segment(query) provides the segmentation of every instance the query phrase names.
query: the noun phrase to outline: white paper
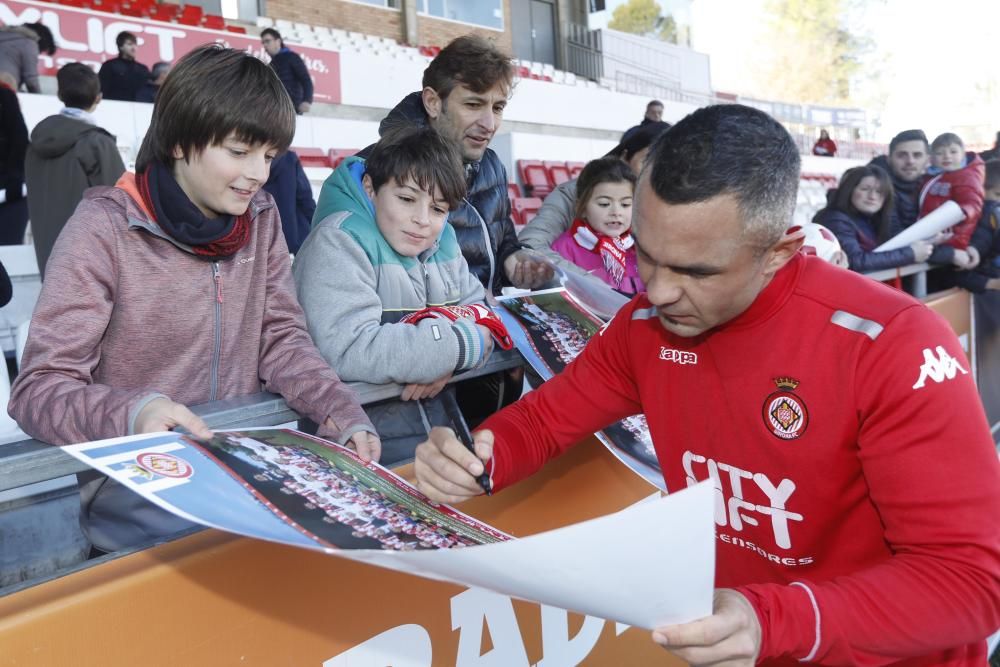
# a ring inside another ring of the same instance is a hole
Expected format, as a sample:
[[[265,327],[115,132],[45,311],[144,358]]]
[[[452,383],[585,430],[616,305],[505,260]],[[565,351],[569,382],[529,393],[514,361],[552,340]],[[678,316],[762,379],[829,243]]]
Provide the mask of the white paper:
[[[507,595],[648,629],[695,620],[711,614],[714,583],[715,541],[714,535],[713,488],[707,481],[659,499],[643,502],[608,516],[508,542],[432,552],[393,553],[377,551],[344,551],[338,555],[430,578],[484,588]]]
[[[875,252],[881,252],[906,247],[917,241],[928,239],[962,221],[965,215],[957,203],[949,200],[926,216],[918,220],[894,237],[875,248]]]

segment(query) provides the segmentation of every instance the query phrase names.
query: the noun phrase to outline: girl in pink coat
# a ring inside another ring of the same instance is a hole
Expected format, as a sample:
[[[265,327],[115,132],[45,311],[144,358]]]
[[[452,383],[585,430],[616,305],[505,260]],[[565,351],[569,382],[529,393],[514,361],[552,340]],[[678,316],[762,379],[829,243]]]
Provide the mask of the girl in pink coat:
[[[633,197],[636,176],[627,163],[615,157],[604,157],[588,163],[580,174],[577,183],[576,218],[570,228],[552,243],[552,249],[570,261],[603,280],[617,291],[630,295],[643,291],[644,287],[638,273],[634,241],[630,233]]]

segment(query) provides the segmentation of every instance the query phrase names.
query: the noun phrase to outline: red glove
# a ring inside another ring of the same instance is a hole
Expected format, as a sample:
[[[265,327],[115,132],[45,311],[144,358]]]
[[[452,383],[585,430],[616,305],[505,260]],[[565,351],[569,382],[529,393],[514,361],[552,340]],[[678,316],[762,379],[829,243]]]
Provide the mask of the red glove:
[[[486,327],[491,333],[498,346],[505,351],[513,348],[514,344],[503,322],[486,306],[478,304],[450,306],[431,306],[404,316],[399,322],[415,324],[426,318],[435,318],[453,321],[460,319],[472,319],[476,324]]]

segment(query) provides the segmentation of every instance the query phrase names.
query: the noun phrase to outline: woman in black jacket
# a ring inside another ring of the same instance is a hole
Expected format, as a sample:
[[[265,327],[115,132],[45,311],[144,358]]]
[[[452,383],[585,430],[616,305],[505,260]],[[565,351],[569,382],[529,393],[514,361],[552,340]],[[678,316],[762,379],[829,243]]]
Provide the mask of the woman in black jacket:
[[[889,176],[882,168],[872,165],[848,169],[842,176],[837,189],[831,192],[828,205],[814,216],[813,221],[828,228],[836,236],[848,258],[850,269],[862,273],[924,262],[929,258],[934,247],[930,241],[918,241],[897,250],[875,251],[876,247],[901,231],[893,228],[893,187]]]

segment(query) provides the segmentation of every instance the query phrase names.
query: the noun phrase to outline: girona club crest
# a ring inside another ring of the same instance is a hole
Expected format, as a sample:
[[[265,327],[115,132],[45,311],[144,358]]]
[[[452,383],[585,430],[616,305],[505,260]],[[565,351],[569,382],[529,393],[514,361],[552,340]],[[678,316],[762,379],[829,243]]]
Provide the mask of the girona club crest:
[[[165,453],[145,452],[136,456],[136,463],[142,468],[157,475],[173,478],[187,478],[193,474],[193,467],[185,460],[173,455]]]
[[[791,440],[800,437],[805,431],[808,426],[809,420],[808,410],[803,400],[793,392],[799,384],[797,380],[787,377],[773,379],[778,389],[766,398],[763,405],[762,412],[764,423],[775,436],[784,440]]]

